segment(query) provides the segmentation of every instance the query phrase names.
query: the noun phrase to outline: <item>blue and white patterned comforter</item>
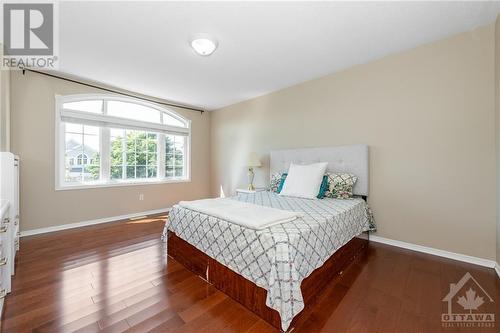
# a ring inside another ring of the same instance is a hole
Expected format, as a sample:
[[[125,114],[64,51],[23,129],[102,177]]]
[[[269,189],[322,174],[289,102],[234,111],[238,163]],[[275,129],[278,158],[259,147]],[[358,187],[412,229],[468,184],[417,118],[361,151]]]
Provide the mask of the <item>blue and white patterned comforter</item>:
[[[300,287],[302,280],[319,267],[337,250],[363,231],[374,229],[373,219],[365,201],[360,198],[346,200],[330,199],[313,200],[281,196],[272,192],[259,192],[252,194],[241,193],[232,199],[285,210],[305,212],[305,216],[296,220],[261,230],[250,229],[210,216],[178,206],[173,206],[163,233],[164,241],[168,230],[247,279],[268,291],[266,304],[280,313],[283,331],[287,330],[292,320],[304,307],[303,299]]]

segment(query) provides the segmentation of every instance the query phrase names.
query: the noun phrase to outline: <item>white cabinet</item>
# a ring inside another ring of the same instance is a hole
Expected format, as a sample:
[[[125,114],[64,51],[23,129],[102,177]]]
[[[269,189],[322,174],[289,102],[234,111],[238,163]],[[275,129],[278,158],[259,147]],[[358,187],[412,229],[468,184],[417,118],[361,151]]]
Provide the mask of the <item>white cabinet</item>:
[[[20,222],[19,215],[19,159],[11,153],[3,152],[0,155],[0,200],[8,203],[9,208],[2,218],[0,227],[2,246],[1,244],[0,266],[3,269],[2,286],[7,292],[11,291],[10,277],[15,273],[15,257],[19,247],[19,226]]]
[[[20,162],[18,157],[14,155],[14,171],[13,169],[14,177],[13,200],[12,204],[13,208],[14,224],[13,232],[14,246],[13,245],[14,253],[14,258],[19,248],[20,227],[19,222],[20,222],[19,215],[20,217],[19,208],[19,202],[20,198],[19,191],[19,186],[20,184],[19,179]],[[15,260],[12,260],[12,274],[14,274]]]
[[[9,243],[8,224],[3,223],[8,221],[10,212],[9,202],[6,200],[0,200],[0,315],[2,312],[4,298],[10,289],[11,276],[10,272],[10,268],[8,264],[8,259],[5,255],[6,251],[9,247]]]

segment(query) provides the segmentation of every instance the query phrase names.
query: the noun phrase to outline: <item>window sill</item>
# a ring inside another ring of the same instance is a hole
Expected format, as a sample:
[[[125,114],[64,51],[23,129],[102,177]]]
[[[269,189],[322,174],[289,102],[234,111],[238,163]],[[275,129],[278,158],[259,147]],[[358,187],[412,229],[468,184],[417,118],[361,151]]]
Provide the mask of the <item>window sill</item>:
[[[186,179],[173,179],[157,180],[151,181],[143,180],[123,182],[91,183],[81,183],[73,185],[56,185],[55,190],[58,191],[73,190],[92,189],[99,188],[122,187],[134,186],[155,185],[167,184],[182,183],[186,183],[191,182],[190,178]]]

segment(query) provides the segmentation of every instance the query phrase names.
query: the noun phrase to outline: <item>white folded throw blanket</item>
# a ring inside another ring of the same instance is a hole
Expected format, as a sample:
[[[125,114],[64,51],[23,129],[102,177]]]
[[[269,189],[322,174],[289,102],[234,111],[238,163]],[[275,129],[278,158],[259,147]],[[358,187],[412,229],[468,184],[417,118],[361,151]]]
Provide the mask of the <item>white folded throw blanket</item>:
[[[205,199],[193,201],[183,201],[179,202],[179,206],[205,214],[213,216],[244,227],[258,230],[267,228],[274,225],[292,221],[304,215],[300,212],[287,211],[248,203],[233,200],[228,198],[217,198],[215,199]]]

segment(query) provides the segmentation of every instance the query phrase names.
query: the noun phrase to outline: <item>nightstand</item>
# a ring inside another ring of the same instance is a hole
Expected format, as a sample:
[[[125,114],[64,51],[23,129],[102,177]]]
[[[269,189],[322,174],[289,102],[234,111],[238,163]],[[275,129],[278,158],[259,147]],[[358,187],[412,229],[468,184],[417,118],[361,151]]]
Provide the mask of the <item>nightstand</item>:
[[[248,194],[264,191],[266,191],[266,188],[255,188],[254,190],[242,189],[236,189],[236,193],[239,194],[245,193]]]

